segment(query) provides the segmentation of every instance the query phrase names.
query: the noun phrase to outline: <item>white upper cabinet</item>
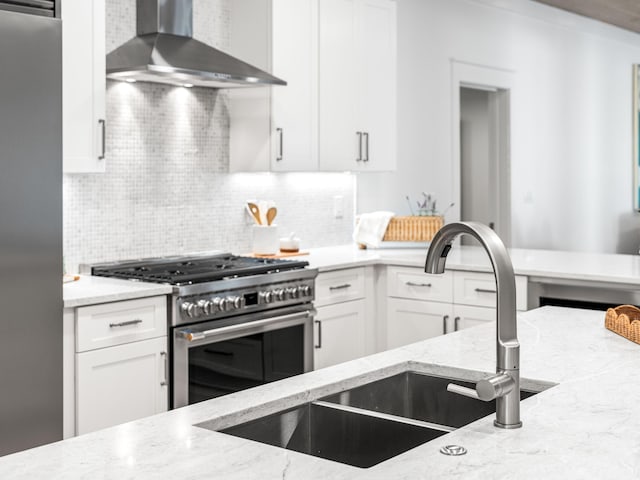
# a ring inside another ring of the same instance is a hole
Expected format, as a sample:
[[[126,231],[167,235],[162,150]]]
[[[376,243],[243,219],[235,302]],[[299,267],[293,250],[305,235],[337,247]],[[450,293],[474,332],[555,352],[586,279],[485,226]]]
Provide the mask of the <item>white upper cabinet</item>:
[[[105,137],[106,131],[105,108],[106,83],[105,24],[105,0],[64,0],[61,4],[61,13],[63,24],[63,172],[68,173],[105,172]]]
[[[396,167],[396,2],[391,0],[322,0],[319,5],[319,165],[321,170],[392,171]]]
[[[230,171],[317,171],[317,0],[237,0],[231,3],[231,40],[230,53],[286,81],[288,86],[261,87],[235,90],[230,91]]]
[[[395,171],[396,155],[396,2],[392,0],[234,0],[231,4],[231,32],[230,53],[285,80],[288,86],[230,90],[230,171]]]

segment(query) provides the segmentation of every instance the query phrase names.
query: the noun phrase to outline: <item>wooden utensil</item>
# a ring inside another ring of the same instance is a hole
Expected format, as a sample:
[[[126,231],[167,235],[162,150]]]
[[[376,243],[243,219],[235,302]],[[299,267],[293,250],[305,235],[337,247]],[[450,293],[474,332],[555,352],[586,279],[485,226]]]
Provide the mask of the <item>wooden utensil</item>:
[[[247,202],[247,206],[250,212],[254,218],[258,225],[262,225],[262,223],[260,217],[260,212],[259,208],[256,204],[251,202]]]
[[[267,225],[271,225],[277,214],[277,208],[275,207],[270,207],[267,212],[266,217],[267,221]]]

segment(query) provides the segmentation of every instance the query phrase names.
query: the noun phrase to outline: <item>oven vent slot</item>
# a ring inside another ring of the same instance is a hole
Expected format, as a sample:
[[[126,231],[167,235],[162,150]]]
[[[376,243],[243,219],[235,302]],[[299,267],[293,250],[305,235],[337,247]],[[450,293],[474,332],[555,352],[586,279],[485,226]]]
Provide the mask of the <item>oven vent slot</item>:
[[[56,17],[56,4],[56,0],[0,0],[0,10],[16,12],[34,15],[50,17]]]

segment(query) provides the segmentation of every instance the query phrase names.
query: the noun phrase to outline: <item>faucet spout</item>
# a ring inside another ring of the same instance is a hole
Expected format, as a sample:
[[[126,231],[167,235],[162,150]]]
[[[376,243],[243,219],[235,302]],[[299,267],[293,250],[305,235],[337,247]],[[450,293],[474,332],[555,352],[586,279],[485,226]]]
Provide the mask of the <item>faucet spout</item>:
[[[475,222],[459,222],[446,225],[437,232],[430,245],[427,255],[425,266],[425,273],[438,274],[444,273],[446,259],[453,241],[458,235],[467,234],[477,239],[488,253],[493,269],[496,282],[497,301],[496,316],[496,377],[492,377],[489,381],[499,376],[503,382],[505,374],[513,380],[513,387],[496,392],[497,406],[495,425],[502,428],[516,428],[521,427],[519,403],[520,399],[519,378],[519,343],[517,337],[516,300],[515,277],[512,264],[506,248],[496,233],[486,225]],[[462,390],[453,388],[451,391],[464,394]],[[480,381],[476,389],[483,388]]]

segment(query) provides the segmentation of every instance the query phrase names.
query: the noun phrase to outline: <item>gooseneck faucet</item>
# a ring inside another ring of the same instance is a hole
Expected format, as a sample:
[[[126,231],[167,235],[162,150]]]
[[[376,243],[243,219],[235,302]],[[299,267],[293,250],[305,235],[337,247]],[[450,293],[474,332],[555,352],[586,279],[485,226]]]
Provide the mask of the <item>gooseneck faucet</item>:
[[[461,222],[448,224],[438,231],[431,242],[426,259],[425,273],[444,274],[446,259],[454,239],[461,234],[467,234],[477,238],[489,255],[496,279],[497,303],[496,350],[496,374],[487,379],[477,382],[475,390],[452,384],[447,387],[449,391],[485,401],[496,399],[496,415],[495,426],[508,429],[521,427],[520,407],[519,343],[517,337],[515,278],[511,260],[503,243],[496,233],[486,225],[475,222]]]

